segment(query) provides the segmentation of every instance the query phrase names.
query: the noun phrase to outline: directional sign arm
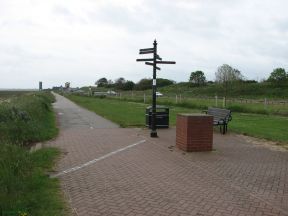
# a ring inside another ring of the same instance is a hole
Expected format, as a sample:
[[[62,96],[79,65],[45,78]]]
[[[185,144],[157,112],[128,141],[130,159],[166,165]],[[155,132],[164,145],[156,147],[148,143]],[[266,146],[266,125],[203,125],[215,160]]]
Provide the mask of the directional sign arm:
[[[142,61],[154,61],[154,59],[153,58],[149,58],[147,59],[136,59],[137,62]]]
[[[156,64],[176,64],[176,62],[174,61],[156,61]]]
[[[154,66],[154,64],[149,62],[145,62],[146,65]],[[160,70],[162,69],[156,66],[157,71],[158,70]]]
[[[154,48],[143,48],[145,49],[141,49],[138,51],[143,52],[150,51],[154,51]]]
[[[154,50],[150,50],[152,51],[140,51],[139,54],[147,54],[154,53]]]

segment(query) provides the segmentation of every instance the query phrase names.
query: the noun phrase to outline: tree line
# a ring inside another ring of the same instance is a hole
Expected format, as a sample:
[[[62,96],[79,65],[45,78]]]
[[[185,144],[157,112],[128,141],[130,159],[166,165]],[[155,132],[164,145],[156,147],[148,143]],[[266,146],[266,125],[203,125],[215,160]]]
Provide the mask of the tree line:
[[[222,66],[218,67],[216,72],[215,75],[215,82],[218,83],[222,84],[227,85],[232,82],[239,81],[241,81],[255,83],[258,81],[252,80],[246,80],[239,70],[227,64],[223,64]],[[269,77],[266,81],[266,82],[270,82],[272,84],[279,86],[287,85],[288,83],[288,72],[286,72],[284,68],[275,68],[271,73]],[[205,75],[203,71],[198,70],[194,72],[191,72],[190,76],[189,81],[197,86],[205,85],[207,83]]]
[[[139,82],[135,83],[122,77],[119,78],[114,81],[108,79],[103,77],[94,82],[97,87],[111,88],[119,90],[144,90],[151,89],[152,83],[152,78],[142,78]],[[223,85],[224,91],[227,92],[230,86],[238,82],[253,83],[258,83],[254,80],[248,80],[242,75],[241,71],[227,64],[223,64],[222,66],[218,67],[215,73],[215,83]],[[271,73],[269,77],[266,81],[276,86],[288,85],[288,74],[284,68],[275,68]],[[193,86],[197,87],[206,85],[214,82],[210,81],[207,81],[206,77],[203,71],[199,70],[195,70],[197,71],[191,72],[189,79],[189,83]],[[157,87],[162,87],[174,84],[177,82],[168,79],[158,78],[157,81]]]
[[[113,82],[112,80],[107,80],[107,78],[103,77],[96,81],[95,84],[97,87],[101,87],[110,88],[121,90],[144,90],[151,89],[152,83],[152,79],[146,78],[141,79],[139,82],[135,83],[134,82],[129,80],[125,80],[125,78],[121,77],[117,79]],[[176,82],[172,80],[160,78],[158,78],[157,81],[157,85],[158,87],[162,87],[170,85],[177,83]]]

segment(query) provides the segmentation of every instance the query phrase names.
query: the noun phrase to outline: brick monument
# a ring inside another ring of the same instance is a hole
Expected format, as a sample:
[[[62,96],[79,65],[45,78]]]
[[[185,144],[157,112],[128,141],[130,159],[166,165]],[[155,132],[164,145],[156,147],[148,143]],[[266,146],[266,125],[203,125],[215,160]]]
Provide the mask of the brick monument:
[[[176,146],[182,150],[189,152],[198,151],[211,151],[213,142],[213,116],[208,115],[204,114],[177,114],[176,133]]]

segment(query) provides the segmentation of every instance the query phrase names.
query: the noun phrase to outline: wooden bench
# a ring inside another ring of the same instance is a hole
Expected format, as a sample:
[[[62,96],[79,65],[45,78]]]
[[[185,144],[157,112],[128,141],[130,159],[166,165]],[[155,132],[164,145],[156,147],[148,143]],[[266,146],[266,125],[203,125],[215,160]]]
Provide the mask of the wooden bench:
[[[226,109],[217,108],[213,108],[211,107],[207,109],[209,110],[205,110],[204,112],[209,115],[212,115],[213,117],[213,125],[216,126],[220,126],[220,132],[223,134],[225,134],[227,131],[228,122],[232,120],[232,118],[231,111]]]

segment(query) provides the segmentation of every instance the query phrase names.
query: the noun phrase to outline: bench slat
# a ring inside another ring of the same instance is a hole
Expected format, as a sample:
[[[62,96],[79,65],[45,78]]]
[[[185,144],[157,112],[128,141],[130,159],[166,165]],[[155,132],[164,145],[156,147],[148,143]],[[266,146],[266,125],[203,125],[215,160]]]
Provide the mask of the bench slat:
[[[220,127],[220,131],[223,124],[223,134],[225,134],[227,130],[227,126],[229,121],[231,121],[232,117],[231,115],[231,111],[226,109],[216,108],[214,108],[210,107],[209,109],[208,107],[207,114],[214,116],[213,117],[213,125],[217,126],[218,124]]]

